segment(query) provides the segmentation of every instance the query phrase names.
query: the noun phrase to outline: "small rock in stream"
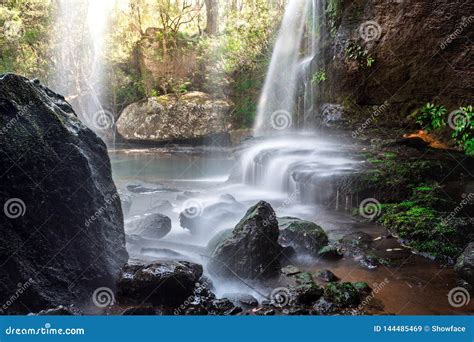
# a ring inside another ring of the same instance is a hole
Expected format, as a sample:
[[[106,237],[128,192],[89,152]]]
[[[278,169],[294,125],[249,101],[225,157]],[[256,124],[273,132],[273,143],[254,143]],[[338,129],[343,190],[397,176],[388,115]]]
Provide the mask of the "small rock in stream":
[[[297,274],[300,273],[300,269],[293,265],[287,265],[281,269],[282,274],[286,275],[287,276],[292,276]]]
[[[318,278],[326,282],[331,282],[338,281],[339,279],[334,273],[329,270],[323,270],[318,273]]]
[[[159,214],[149,214],[141,217],[133,218],[130,221],[126,222],[126,229],[127,233],[141,236],[147,238],[160,239],[167,235],[171,230],[171,219],[165,215]]]

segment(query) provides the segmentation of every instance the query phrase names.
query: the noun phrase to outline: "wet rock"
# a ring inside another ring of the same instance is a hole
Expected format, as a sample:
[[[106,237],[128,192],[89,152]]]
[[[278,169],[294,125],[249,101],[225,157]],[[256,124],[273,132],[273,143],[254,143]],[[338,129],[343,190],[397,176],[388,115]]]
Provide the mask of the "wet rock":
[[[235,315],[243,311],[240,307],[234,305],[234,303],[230,300],[226,298],[221,298],[223,299],[216,299],[212,301],[209,307],[209,311],[214,315]]]
[[[118,291],[117,296],[120,302],[150,303],[153,305],[163,305],[176,306],[181,304],[190,298],[193,294],[195,289],[195,285],[201,277],[203,272],[202,266],[194,263],[183,261],[158,261],[149,265],[137,264],[129,264],[125,265],[120,275],[118,283]]]
[[[241,305],[249,307],[255,307],[259,305],[258,300],[251,295],[243,293],[228,293],[223,295],[223,297],[228,298],[235,304],[238,306],[242,306]]]
[[[328,244],[328,237],[321,227],[312,222],[290,217],[284,217],[278,219],[279,226],[281,231],[279,241],[282,246],[292,246],[297,252],[308,254],[312,256],[317,256],[320,249]]]
[[[284,309],[282,312],[283,314],[288,315],[309,315],[310,313],[311,312],[307,309],[303,308],[292,308],[288,309]]]
[[[372,237],[368,234],[363,232],[356,232],[345,235],[340,241],[341,245],[348,247],[355,247],[366,248],[370,245],[372,241]]]
[[[321,297],[313,306],[313,310],[318,314],[323,315],[332,314],[337,311],[337,307],[331,302],[328,302],[324,297]]]
[[[172,94],[156,97],[151,97],[146,100],[131,104],[124,109],[117,123],[117,130],[125,139],[157,142],[180,141],[187,141],[205,138],[221,134],[227,131],[225,116],[231,108],[231,103],[227,101],[213,98],[210,94],[194,91],[177,96]]]
[[[366,282],[359,281],[353,283],[354,288],[358,291],[361,297],[363,297],[371,293],[372,289],[370,287]]]
[[[94,290],[103,286],[113,289],[120,269],[128,259],[123,226],[123,217],[119,196],[111,175],[111,166],[106,146],[100,138],[80,121],[64,98],[36,82],[17,75],[0,75],[0,175],[1,179],[0,196],[4,211],[0,217],[0,303],[6,303],[21,288],[21,299],[15,302],[4,311],[9,314],[37,311],[61,305],[79,304],[89,301]]]
[[[171,219],[165,215],[159,214],[150,214],[146,215],[132,219],[126,223],[127,233],[141,236],[147,238],[160,239],[167,235],[171,230]]]
[[[458,258],[455,266],[455,270],[460,277],[472,286],[474,286],[474,242],[471,242],[465,249],[462,254]]]
[[[323,294],[324,290],[320,287],[314,283],[306,283],[289,287],[292,299],[296,303],[302,305],[311,305],[320,298]]]
[[[201,305],[192,305],[185,309],[184,314],[184,315],[189,316],[199,316],[208,315],[209,313],[207,309]]]
[[[338,247],[331,245],[327,245],[329,246],[322,247],[318,252],[318,256],[325,259],[339,259],[343,257],[343,255],[340,251]]]
[[[297,274],[296,273],[295,279],[296,277],[296,283],[299,284],[313,284],[314,282],[312,275],[308,272],[301,272]]]
[[[280,265],[278,259],[281,249],[278,242],[279,229],[274,210],[268,203],[261,201],[249,209],[245,215],[233,230],[232,236],[223,241],[215,250],[208,265],[210,272],[217,277],[230,278],[237,276],[244,279],[261,280],[279,276]]]
[[[352,283],[346,282],[343,283],[339,282],[331,282],[326,285],[324,292],[324,298],[338,306],[343,307],[349,307],[357,305],[360,303],[360,295],[357,289],[353,285]]]
[[[300,269],[293,265],[289,265],[284,267],[281,270],[282,274],[287,275],[285,276],[290,276],[295,275],[299,273],[300,273]]]
[[[276,313],[274,309],[268,308],[259,308],[254,311],[254,312],[256,315],[265,316],[272,316]]]
[[[334,273],[329,270],[323,270],[318,273],[318,278],[326,282],[331,282],[338,281],[339,279]]]
[[[185,191],[182,193],[177,195],[176,198],[178,200],[182,201],[187,200],[193,198],[197,198],[203,195],[201,194],[203,193],[192,191]]]
[[[157,315],[157,309],[153,307],[149,306],[136,306],[125,309],[122,313],[123,316],[152,316]]]
[[[71,316],[76,314],[78,313],[75,313],[69,308],[61,305],[56,308],[49,309],[40,311],[40,312],[35,315],[39,316]]]
[[[166,192],[171,191],[174,189],[169,189],[165,187],[161,184],[141,183],[134,183],[132,184],[128,184],[126,187],[128,191],[133,193],[140,194],[147,194],[161,192]]]

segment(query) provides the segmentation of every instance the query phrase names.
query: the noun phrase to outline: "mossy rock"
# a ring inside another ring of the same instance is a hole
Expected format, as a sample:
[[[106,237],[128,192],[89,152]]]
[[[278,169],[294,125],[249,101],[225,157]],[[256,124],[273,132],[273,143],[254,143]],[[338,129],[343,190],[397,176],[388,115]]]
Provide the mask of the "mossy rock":
[[[339,282],[331,282],[326,285],[324,292],[324,297],[329,301],[340,307],[349,307],[358,305],[360,302],[360,294],[356,287],[352,283],[346,282],[343,283]]]
[[[226,229],[221,231],[220,231],[215,235],[211,239],[208,243],[206,249],[207,247],[207,250],[210,255],[214,252],[218,245],[222,243],[223,241],[232,236],[233,229]]]
[[[316,224],[312,222],[291,217],[285,217],[281,218],[278,218],[279,227],[281,231],[279,241],[284,246],[292,246],[297,252],[311,255],[317,257],[319,250],[328,244],[328,237],[324,230]]]
[[[337,247],[332,245],[328,245],[321,248],[318,252],[318,256],[319,256],[326,259],[338,259],[343,257],[343,255]]]
[[[319,299],[323,295],[324,291],[321,287],[313,283],[307,283],[305,284],[297,285],[289,287],[292,298],[295,303],[305,305],[311,305]]]

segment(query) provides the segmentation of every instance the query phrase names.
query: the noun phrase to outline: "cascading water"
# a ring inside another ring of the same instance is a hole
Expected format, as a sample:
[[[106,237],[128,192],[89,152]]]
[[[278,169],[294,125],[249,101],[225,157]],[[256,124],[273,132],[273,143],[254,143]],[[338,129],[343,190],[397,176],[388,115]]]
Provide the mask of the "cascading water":
[[[109,142],[113,142],[114,132],[114,116],[111,112],[104,109],[105,86],[104,73],[104,60],[105,38],[108,16],[115,0],[88,1],[66,0],[58,0],[55,21],[55,26],[57,30],[53,37],[53,53],[54,71],[48,82],[50,87],[65,96],[67,100],[71,103],[82,122],[87,125]]]
[[[275,130],[279,131],[297,127],[296,117],[298,101],[298,89],[303,87],[302,96],[304,117],[310,115],[314,105],[313,92],[312,72],[318,46],[319,39],[317,34],[320,28],[321,20],[324,10],[324,3],[320,0],[290,0],[287,6],[275,45],[263,90],[259,101],[256,121],[254,127],[255,134],[264,135]],[[307,120],[303,119],[303,124]]]
[[[331,176],[352,170],[357,163],[347,157],[347,153],[341,145],[332,143],[308,133],[297,132],[296,127],[301,126],[304,130],[307,120],[315,113],[315,91],[313,77],[315,67],[318,63],[320,34],[324,21],[324,0],[290,0],[286,9],[274,50],[259,104],[257,118],[254,130],[255,134],[261,136],[257,141],[252,142],[244,149],[240,160],[243,183],[274,191],[301,193],[302,183],[307,188],[319,193],[326,192],[324,185]],[[326,198],[333,194],[326,194]]]

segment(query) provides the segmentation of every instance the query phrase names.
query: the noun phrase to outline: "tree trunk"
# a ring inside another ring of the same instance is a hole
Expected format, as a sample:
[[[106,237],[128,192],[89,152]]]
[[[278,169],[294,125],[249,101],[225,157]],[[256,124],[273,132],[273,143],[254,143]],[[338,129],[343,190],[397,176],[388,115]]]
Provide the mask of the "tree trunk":
[[[206,10],[207,22],[205,32],[210,35],[213,35],[217,33],[218,27],[218,0],[205,0]]]

